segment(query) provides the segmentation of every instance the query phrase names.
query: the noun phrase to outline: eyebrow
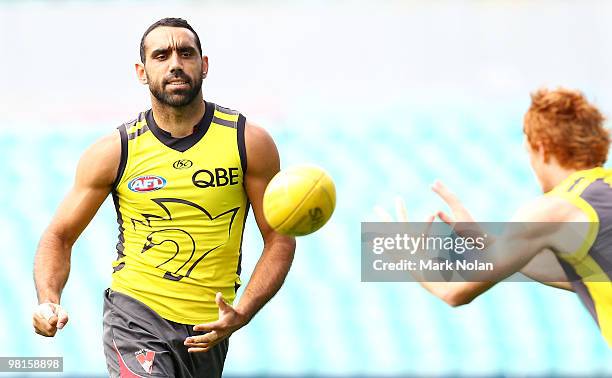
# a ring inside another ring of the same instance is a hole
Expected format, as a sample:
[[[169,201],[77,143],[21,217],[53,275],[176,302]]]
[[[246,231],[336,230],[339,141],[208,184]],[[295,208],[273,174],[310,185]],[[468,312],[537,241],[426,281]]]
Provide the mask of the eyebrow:
[[[160,48],[153,50],[150,54],[151,56],[155,56],[162,53],[166,53],[171,49],[169,48]]]
[[[164,47],[166,48],[158,48],[154,50],[150,53],[150,56],[155,56],[159,54],[165,53],[167,54],[173,48],[169,47]],[[178,46],[178,48],[176,49],[179,53],[184,52],[196,52],[196,48],[192,46],[188,46],[182,45],[184,46]]]
[[[198,50],[192,46],[179,46],[177,50],[180,52],[195,52]]]

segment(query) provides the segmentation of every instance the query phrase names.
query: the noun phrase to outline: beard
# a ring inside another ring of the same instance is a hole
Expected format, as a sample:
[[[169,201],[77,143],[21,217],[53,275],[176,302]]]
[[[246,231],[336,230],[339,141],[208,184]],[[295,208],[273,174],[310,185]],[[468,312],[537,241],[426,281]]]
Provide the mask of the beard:
[[[179,73],[169,78],[164,78],[160,85],[149,85],[150,91],[158,101],[165,105],[178,108],[186,106],[192,103],[193,101],[198,95],[200,93],[203,81],[203,76],[201,73],[195,80],[191,80],[185,73],[179,71]],[[173,79],[180,79],[186,82],[190,87],[189,89],[179,90],[174,89],[171,92],[166,89],[169,81]]]

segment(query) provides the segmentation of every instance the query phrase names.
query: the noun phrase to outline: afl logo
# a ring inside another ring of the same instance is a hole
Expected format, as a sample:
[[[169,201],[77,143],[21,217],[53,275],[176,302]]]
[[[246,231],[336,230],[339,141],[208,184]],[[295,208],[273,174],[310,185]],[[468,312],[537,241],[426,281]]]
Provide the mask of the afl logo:
[[[193,165],[192,161],[185,159],[180,159],[182,160],[178,160],[173,163],[173,167],[176,169],[185,169],[189,168]]]
[[[136,192],[148,192],[158,190],[162,188],[166,185],[166,181],[163,177],[157,176],[141,176],[134,179],[129,182],[128,187],[131,191]]]

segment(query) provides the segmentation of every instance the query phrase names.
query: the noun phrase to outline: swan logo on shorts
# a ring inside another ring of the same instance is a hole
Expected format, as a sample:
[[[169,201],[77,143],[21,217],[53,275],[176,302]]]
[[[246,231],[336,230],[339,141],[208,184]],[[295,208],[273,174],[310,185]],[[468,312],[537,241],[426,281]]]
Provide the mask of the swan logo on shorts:
[[[148,192],[158,190],[163,188],[166,184],[166,179],[160,176],[147,175],[138,177],[132,180],[128,183],[128,187],[131,191],[136,192]]]
[[[146,373],[150,374],[152,373],[153,361],[154,361],[155,353],[154,351],[144,350],[144,349],[135,353],[136,358]]]

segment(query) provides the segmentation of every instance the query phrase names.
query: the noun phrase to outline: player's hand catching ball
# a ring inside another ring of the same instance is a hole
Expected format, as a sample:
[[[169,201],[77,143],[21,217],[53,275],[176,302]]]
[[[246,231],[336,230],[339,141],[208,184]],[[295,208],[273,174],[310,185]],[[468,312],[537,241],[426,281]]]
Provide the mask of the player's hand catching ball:
[[[58,329],[62,329],[68,322],[68,314],[59,304],[51,303],[42,303],[35,309],[33,316],[33,325],[36,333],[46,337],[53,337],[56,333]]]
[[[218,343],[228,337],[234,332],[248,323],[249,319],[245,316],[237,311],[223,299],[222,294],[217,292],[215,300],[219,308],[219,319],[215,322],[200,324],[194,326],[194,331],[203,331],[208,333],[202,335],[192,336],[185,339],[184,345],[188,346],[188,352],[207,352]]]

